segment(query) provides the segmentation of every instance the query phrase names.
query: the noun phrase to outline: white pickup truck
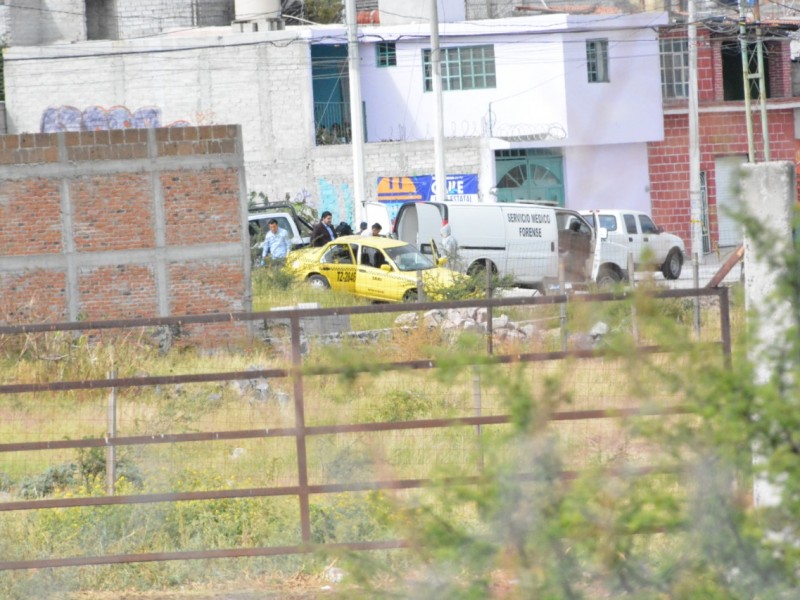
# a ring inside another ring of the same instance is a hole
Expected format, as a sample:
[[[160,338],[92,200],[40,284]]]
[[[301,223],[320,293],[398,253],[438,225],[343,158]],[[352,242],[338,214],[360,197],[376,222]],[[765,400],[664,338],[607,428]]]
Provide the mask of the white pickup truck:
[[[660,270],[666,279],[677,279],[680,275],[686,251],[684,241],[679,237],[659,229],[648,215],[640,211],[617,209],[601,209],[580,212],[610,242],[624,246],[633,257],[634,270]]]
[[[268,230],[268,224],[271,219],[275,219],[278,223],[279,228],[283,229],[289,233],[293,250],[309,245],[311,232],[314,227],[296,212],[293,206],[287,203],[268,203],[251,207],[248,218],[251,252],[253,260],[256,263],[261,253],[261,245]]]

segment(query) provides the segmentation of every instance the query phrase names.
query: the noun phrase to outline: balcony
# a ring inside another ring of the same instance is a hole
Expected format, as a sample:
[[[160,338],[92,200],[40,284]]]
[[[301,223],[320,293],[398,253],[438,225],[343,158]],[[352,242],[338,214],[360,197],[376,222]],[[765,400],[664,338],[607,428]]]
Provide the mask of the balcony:
[[[351,143],[350,108],[349,103],[343,102],[325,102],[323,103],[314,103],[314,112],[316,136],[316,145],[347,144]]]

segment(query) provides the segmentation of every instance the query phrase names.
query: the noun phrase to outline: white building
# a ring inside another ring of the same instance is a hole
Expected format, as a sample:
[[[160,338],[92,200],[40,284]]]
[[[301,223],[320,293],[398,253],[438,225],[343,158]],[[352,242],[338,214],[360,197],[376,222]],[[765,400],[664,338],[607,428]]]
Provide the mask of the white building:
[[[242,124],[248,189],[265,194],[272,200],[301,195],[320,208],[331,210],[337,220],[354,220],[347,72],[347,38],[344,26],[315,26],[243,33],[228,27],[200,28],[126,41],[92,41],[33,47],[13,47],[5,50],[8,133],[180,124]],[[664,138],[657,27],[668,22],[665,12],[628,15],[553,15],[441,24],[440,33],[446,89],[443,93],[447,175],[466,175],[473,187],[464,194],[480,200],[524,198],[552,200],[577,209],[601,205],[615,206],[623,196],[627,207],[649,209],[647,142]],[[397,177],[417,177],[412,183],[425,186],[434,170],[432,135],[434,100],[424,62],[430,45],[428,24],[360,28],[361,79],[366,131],[365,161],[367,198],[387,197],[384,184]]]

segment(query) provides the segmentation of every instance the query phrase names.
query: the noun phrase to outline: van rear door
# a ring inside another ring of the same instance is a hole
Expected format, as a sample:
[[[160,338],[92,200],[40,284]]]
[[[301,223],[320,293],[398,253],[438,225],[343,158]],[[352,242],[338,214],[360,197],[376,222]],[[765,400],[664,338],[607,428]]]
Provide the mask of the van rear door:
[[[531,205],[507,205],[502,207],[504,219],[508,261],[507,270],[519,282],[528,285],[540,285],[547,279],[558,277],[558,234],[554,209],[550,207]]]
[[[399,239],[415,246],[424,254],[431,255],[430,239],[439,239],[442,225],[442,215],[438,205],[426,202],[406,203],[400,207],[396,220],[396,232]]]
[[[381,231],[383,235],[389,235],[392,231],[392,222],[389,216],[389,212],[386,206],[378,202],[368,202],[364,204],[365,212],[365,216],[364,220],[368,223],[368,227],[370,227],[375,223],[379,223],[382,227]]]

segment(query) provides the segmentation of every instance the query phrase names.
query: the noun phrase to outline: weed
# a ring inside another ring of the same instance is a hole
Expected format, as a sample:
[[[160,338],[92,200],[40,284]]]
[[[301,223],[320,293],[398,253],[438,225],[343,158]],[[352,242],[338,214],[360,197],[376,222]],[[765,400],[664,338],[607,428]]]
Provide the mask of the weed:
[[[105,480],[107,468],[106,452],[105,448],[94,447],[78,449],[77,464],[77,469],[81,476],[85,486],[89,487],[94,480]],[[138,466],[129,456],[123,454],[115,459],[115,478],[124,479],[136,488],[141,488],[144,484],[142,471]]]
[[[40,498],[51,495],[58,489],[70,487],[77,482],[78,469],[74,463],[67,463],[48,468],[45,472],[38,476],[25,478],[19,485],[18,494],[25,499]]]
[[[259,295],[264,295],[268,291],[274,294],[277,291],[289,291],[295,284],[293,276],[287,271],[277,265],[269,264],[265,266],[257,269],[253,272],[253,286],[254,294]]]
[[[396,389],[384,394],[385,399],[376,416],[379,421],[388,421],[388,422],[412,420],[429,411],[429,401],[418,392],[414,390],[404,389]]]

